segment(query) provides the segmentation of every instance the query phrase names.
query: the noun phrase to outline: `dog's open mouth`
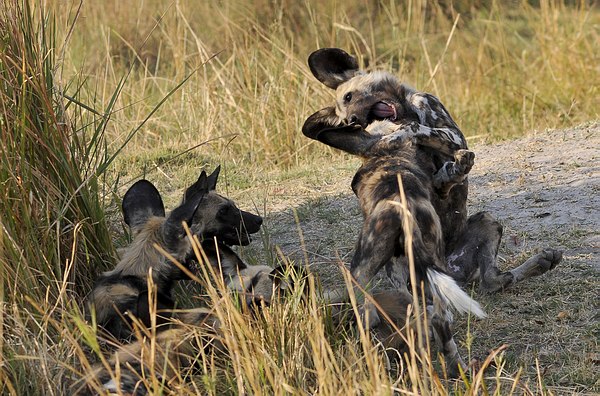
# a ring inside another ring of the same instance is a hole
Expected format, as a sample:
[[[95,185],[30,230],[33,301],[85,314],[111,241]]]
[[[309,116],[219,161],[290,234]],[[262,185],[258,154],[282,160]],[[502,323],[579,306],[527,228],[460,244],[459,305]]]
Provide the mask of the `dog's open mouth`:
[[[371,109],[370,113],[373,118],[378,120],[382,120],[386,119],[391,121],[395,121],[397,117],[397,114],[395,106],[384,101],[380,101],[375,104]]]

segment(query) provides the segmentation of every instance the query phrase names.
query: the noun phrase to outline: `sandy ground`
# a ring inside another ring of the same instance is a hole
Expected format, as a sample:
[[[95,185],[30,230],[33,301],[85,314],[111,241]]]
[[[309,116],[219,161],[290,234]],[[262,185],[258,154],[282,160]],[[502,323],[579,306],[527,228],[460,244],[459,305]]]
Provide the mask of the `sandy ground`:
[[[578,257],[597,272],[600,268],[600,124],[591,124],[577,129],[536,133],[515,141],[492,145],[476,147],[477,161],[470,176],[471,185],[470,206],[472,210],[486,210],[492,213],[504,223],[508,230],[509,237],[504,244],[512,251],[517,251],[530,240],[542,243],[546,241],[553,246],[565,249],[565,256],[573,258]]]
[[[507,343],[505,371],[513,376],[521,366],[526,380],[539,371],[549,387],[559,394],[575,392],[583,394],[600,391],[599,323],[600,271],[600,123],[591,123],[573,129],[533,132],[522,138],[490,145],[470,144],[476,155],[476,164],[470,175],[469,209],[471,213],[486,209],[503,223],[504,233],[499,261],[501,269],[512,268],[543,247],[564,249],[564,261],[554,270],[539,277],[521,283],[509,290],[489,296],[480,295],[476,297],[486,308],[490,318],[470,324],[473,345],[469,353],[481,357],[494,348]],[[263,252],[279,246],[284,254],[300,262],[307,261],[326,287],[339,286],[340,279],[336,263],[350,261],[355,240],[362,220],[355,197],[351,194],[349,186],[353,173],[353,167],[343,166],[334,180],[322,186],[304,187],[301,193],[289,194],[297,190],[293,185],[281,186],[271,194],[263,242],[267,247]],[[459,318],[456,324],[457,339],[465,341],[466,322]],[[462,351],[468,348],[462,343]]]

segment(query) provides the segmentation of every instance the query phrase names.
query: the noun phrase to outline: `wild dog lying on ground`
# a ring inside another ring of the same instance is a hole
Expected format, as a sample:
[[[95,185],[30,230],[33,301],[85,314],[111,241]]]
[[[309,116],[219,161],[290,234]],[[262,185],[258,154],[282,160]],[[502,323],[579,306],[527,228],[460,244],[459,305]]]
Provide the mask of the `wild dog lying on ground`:
[[[306,276],[306,271],[301,267],[295,265],[291,266],[278,266],[274,268],[264,265],[248,265],[229,247],[221,243],[210,241],[202,242],[202,248],[206,256],[205,258],[217,272],[222,275],[222,279],[227,289],[239,297],[243,306],[250,307],[258,307],[270,304],[274,295],[278,295],[282,292],[290,290],[292,285],[285,281],[284,276],[291,269],[297,278],[302,278]]]
[[[371,296],[381,319],[376,325],[369,328],[375,341],[379,343],[385,352],[391,367],[392,362],[397,365],[401,358],[409,354],[408,329],[415,329],[416,325],[410,316],[408,310],[409,305],[413,304],[412,295],[403,289],[374,292]],[[467,367],[460,355],[454,339],[449,320],[441,314],[443,310],[442,306],[438,308],[428,306],[428,329],[429,339],[434,341],[439,353],[443,355],[449,378],[458,378],[461,370],[466,371]]]
[[[99,326],[110,335],[119,340],[126,340],[132,335],[131,315],[146,326],[150,326],[150,315],[148,277],[151,273],[153,283],[156,287],[156,310],[162,313],[158,323],[165,323],[175,305],[172,296],[173,285],[179,280],[187,278],[184,273],[154,246],[159,246],[180,263],[187,263],[191,257],[192,249],[190,241],[185,232],[182,223],[186,222],[190,228],[191,233],[202,240],[215,238],[223,243],[232,244],[249,244],[249,235],[258,231],[262,223],[261,217],[238,209],[232,201],[215,192],[219,171],[219,167],[209,176],[203,171],[197,181],[186,190],[182,203],[166,217],[164,207],[159,193],[151,183],[145,180],[138,181],[128,191],[123,200],[123,210],[125,219],[135,237],[114,270],[103,273],[96,282],[89,299],[89,304]]]
[[[425,171],[434,169],[433,185],[437,194],[431,194],[432,203],[440,219],[448,272],[461,285],[479,278],[481,290],[485,292],[498,291],[529,277],[540,275],[554,268],[562,260],[562,252],[547,248],[515,269],[504,272],[498,269],[496,259],[502,233],[502,226],[489,213],[483,212],[467,217],[468,174],[473,158],[463,150],[467,148],[464,136],[445,108],[435,96],[417,91],[403,84],[392,74],[381,71],[366,73],[359,69],[357,61],[341,49],[328,48],[315,51],[309,58],[309,66],[317,79],[336,91],[336,105],[322,110],[309,117],[303,128],[304,134],[332,146],[363,157],[374,154],[371,145],[379,140],[410,139],[416,143],[418,157]],[[395,274],[399,278],[395,285],[403,284],[402,274]]]
[[[183,378],[187,378],[190,370],[201,365],[202,356],[211,355],[211,351],[224,352],[225,347],[222,342],[221,323],[213,308],[206,307],[179,311],[170,319],[175,322],[169,329],[160,332],[154,337],[145,337],[133,343],[120,347],[105,364],[98,364],[89,376],[73,387],[74,394],[86,395],[110,392],[120,394],[142,395],[159,391],[152,386],[168,386]],[[283,298],[292,289],[294,280],[300,280],[305,273],[301,268],[293,266],[279,266],[274,268],[264,265],[249,266],[227,245],[206,239],[202,244],[203,260],[210,264],[227,289],[239,298],[242,309],[254,314],[262,307],[270,305],[275,299]],[[156,385],[149,378],[158,378],[162,381]]]

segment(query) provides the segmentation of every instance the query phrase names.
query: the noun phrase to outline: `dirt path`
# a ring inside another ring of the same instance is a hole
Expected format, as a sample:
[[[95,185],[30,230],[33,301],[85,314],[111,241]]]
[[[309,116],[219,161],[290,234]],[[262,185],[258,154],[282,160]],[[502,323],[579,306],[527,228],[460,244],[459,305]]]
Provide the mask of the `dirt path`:
[[[570,391],[591,392],[600,390],[600,373],[598,347],[600,335],[598,302],[600,290],[600,123],[591,123],[574,129],[537,132],[516,140],[490,145],[471,145],[477,156],[476,164],[471,173],[469,207],[471,213],[483,210],[491,212],[505,227],[500,256],[500,267],[512,268],[544,246],[564,249],[564,260],[555,270],[540,277],[524,282],[505,292],[489,296],[477,296],[488,312],[490,318],[471,324],[471,334],[474,338],[471,354],[485,357],[486,351],[504,344],[509,346],[504,355],[507,362],[506,371],[514,375],[519,366],[525,369],[525,378],[534,376],[539,368],[547,384],[559,393]],[[326,286],[334,285],[340,280],[335,262],[349,263],[361,220],[356,200],[348,188],[354,169],[345,165],[323,192],[318,185],[304,187],[308,192],[286,199],[293,185],[278,187],[283,192],[279,200],[276,191],[266,208],[272,210],[265,225],[267,236],[264,241],[269,252],[277,244],[286,255],[300,262],[307,260]],[[459,321],[456,326],[458,340],[465,340],[466,323]],[[297,222],[291,209],[281,210],[295,205]]]
[[[515,141],[475,148],[477,155],[476,164],[470,176],[471,183],[470,210],[488,210],[504,222],[510,237],[504,243],[512,251],[520,251],[530,241],[535,245],[546,242],[565,249],[568,257],[579,256],[597,272],[600,268],[600,124],[592,124],[577,129],[536,133]],[[587,255],[589,259],[582,258]]]

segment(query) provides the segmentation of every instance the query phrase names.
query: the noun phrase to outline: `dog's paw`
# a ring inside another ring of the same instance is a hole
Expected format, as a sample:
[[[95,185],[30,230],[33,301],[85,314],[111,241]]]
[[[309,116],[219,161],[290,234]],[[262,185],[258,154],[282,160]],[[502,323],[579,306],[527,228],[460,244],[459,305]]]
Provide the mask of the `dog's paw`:
[[[541,275],[555,268],[561,261],[563,256],[563,252],[559,250],[548,248],[530,258],[520,266],[510,271],[514,276],[514,283],[525,279]]]
[[[563,255],[563,251],[558,250],[549,248],[542,251],[542,252],[532,257],[536,260],[539,273],[535,273],[530,276],[535,276],[540,275],[555,268],[562,260]]]
[[[470,171],[474,164],[475,154],[474,152],[468,150],[460,149],[455,154],[455,165],[458,174],[467,175]]]

